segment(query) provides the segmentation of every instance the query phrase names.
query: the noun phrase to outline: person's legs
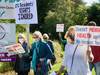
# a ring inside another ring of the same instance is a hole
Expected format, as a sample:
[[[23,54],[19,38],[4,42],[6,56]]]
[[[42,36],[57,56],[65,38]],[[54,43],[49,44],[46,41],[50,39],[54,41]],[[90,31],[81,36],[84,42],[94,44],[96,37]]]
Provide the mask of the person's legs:
[[[48,75],[48,69],[49,71],[48,65],[45,61],[43,64],[42,62],[41,71],[43,75]]]
[[[100,62],[93,64],[95,65],[95,69],[96,75],[100,75]]]
[[[91,72],[92,70],[94,66],[94,64],[90,62],[89,62],[89,67]]]
[[[23,71],[23,75],[28,75],[28,71]]]
[[[34,75],[42,75],[42,73],[40,69],[36,69],[36,71],[34,71]]]
[[[18,75],[22,75],[22,72],[18,72]]]
[[[20,71],[22,72],[18,72],[18,75],[28,75],[28,71]]]

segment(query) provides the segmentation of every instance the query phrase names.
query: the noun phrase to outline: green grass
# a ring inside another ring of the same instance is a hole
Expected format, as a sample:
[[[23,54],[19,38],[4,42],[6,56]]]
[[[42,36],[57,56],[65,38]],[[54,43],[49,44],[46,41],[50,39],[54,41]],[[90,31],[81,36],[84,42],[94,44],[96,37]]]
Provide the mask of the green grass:
[[[58,63],[53,66],[51,71],[50,72],[54,71],[58,71],[61,65],[61,63]],[[95,75],[95,72],[93,68],[92,73],[92,75]]]

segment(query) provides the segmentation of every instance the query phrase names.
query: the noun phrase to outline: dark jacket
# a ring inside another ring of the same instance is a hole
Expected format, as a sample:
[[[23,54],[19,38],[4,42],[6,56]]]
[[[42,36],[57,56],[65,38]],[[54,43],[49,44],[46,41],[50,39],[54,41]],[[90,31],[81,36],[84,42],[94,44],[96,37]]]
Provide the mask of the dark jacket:
[[[59,37],[62,47],[62,49],[65,50],[65,45],[67,44],[67,40],[62,39],[62,37],[60,35]]]
[[[40,61],[39,62],[40,58],[45,58],[46,61],[47,59],[52,59],[52,54],[47,45],[48,45],[40,40],[40,41],[36,42],[32,44],[31,54],[33,56],[33,58],[32,58],[32,65],[34,70],[36,68],[36,65],[40,63]],[[34,56],[34,53],[36,51],[36,56]],[[37,57],[35,60],[33,60],[34,57]],[[35,65],[33,64],[35,62]],[[34,50],[36,50],[34,51]],[[37,51],[36,51],[37,50]]]
[[[30,71],[30,60],[29,56],[30,58],[27,47],[27,43],[24,42],[22,46],[24,48],[25,52],[26,53],[22,53],[20,58],[19,55],[16,55],[16,60],[14,68],[16,72],[25,71]]]
[[[50,47],[53,53],[54,53],[54,49],[53,44],[51,40],[48,40],[47,43]]]

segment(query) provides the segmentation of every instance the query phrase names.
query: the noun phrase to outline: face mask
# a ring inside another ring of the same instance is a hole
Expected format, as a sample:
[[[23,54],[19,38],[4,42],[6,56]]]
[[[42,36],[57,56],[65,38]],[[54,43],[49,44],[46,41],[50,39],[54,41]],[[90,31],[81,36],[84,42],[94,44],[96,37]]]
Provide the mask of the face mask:
[[[24,39],[19,39],[19,41],[22,45],[24,41]]]
[[[75,35],[70,35],[72,34],[69,35],[70,39],[74,41],[75,37]]]

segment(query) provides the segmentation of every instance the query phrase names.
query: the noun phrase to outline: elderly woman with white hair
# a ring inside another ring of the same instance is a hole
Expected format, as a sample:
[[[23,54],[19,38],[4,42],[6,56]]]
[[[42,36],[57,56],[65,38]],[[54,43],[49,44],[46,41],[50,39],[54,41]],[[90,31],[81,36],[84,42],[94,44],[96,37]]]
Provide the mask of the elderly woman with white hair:
[[[42,36],[41,32],[37,31],[36,30],[33,34],[33,38],[35,39],[35,42],[33,42],[30,54],[32,55],[32,67],[34,71],[34,75],[48,75],[48,64],[51,63],[46,60],[52,59],[52,54],[49,49],[47,45],[47,44],[42,41]]]

